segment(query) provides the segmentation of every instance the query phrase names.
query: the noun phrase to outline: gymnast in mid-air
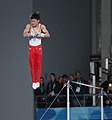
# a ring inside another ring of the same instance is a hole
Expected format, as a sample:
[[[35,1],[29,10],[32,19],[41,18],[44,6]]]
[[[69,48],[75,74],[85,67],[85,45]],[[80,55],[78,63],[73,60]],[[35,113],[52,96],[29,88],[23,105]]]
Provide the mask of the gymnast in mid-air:
[[[25,27],[23,34],[24,37],[28,37],[29,39],[29,59],[31,72],[32,80],[32,88],[34,89],[38,89],[36,88],[40,87],[40,80],[42,68],[42,46],[41,42],[42,38],[50,37],[50,35],[47,29],[46,30],[46,26],[40,23],[40,13],[38,12],[33,12],[35,13],[31,14],[30,19],[30,23],[26,25],[26,29]]]

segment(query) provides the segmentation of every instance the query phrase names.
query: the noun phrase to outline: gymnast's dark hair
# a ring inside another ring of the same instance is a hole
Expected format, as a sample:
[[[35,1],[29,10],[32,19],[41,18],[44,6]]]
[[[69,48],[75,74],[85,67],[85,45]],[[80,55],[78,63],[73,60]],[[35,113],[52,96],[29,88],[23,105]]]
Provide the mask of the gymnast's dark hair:
[[[35,19],[40,20],[40,13],[39,12],[35,12],[30,15],[30,19]]]

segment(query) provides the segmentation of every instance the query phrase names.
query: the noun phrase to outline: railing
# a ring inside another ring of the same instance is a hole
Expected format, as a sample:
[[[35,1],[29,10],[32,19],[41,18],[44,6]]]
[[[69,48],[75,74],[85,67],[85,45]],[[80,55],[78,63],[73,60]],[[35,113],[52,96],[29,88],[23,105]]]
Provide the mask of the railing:
[[[89,94],[84,94],[82,95],[76,95],[75,97],[72,95],[70,95],[70,106],[73,107],[80,107],[93,106],[93,95]],[[45,95],[37,96],[35,94],[34,99],[34,107],[37,108],[45,108],[49,107],[49,106],[53,100],[54,100],[55,96],[51,96],[53,97]],[[51,107],[66,107],[67,101],[67,96],[65,95],[59,95],[59,96],[55,101]],[[106,105],[105,101],[106,103],[106,100],[110,101],[110,104],[106,104],[109,105],[112,105],[111,98],[112,98],[112,94],[108,94],[104,95],[104,106]],[[95,106],[100,106],[101,102],[100,104],[100,94],[94,94],[96,101]]]

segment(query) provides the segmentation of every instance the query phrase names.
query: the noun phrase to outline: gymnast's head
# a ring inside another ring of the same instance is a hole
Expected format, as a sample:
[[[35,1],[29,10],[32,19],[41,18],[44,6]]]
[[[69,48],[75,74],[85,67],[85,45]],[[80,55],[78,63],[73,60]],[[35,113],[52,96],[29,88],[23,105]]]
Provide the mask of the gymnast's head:
[[[40,21],[40,13],[39,12],[35,12],[30,15],[31,24],[33,27],[37,26]]]

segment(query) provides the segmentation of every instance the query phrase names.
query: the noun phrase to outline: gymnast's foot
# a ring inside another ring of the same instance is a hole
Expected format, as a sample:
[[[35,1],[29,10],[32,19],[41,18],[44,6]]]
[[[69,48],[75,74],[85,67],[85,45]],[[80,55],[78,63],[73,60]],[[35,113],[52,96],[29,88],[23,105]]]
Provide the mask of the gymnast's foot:
[[[34,83],[36,84],[36,88],[40,87],[40,83],[38,82]]]
[[[40,83],[38,82],[34,83],[32,83],[32,88],[34,89],[38,89],[36,88],[40,87]]]

